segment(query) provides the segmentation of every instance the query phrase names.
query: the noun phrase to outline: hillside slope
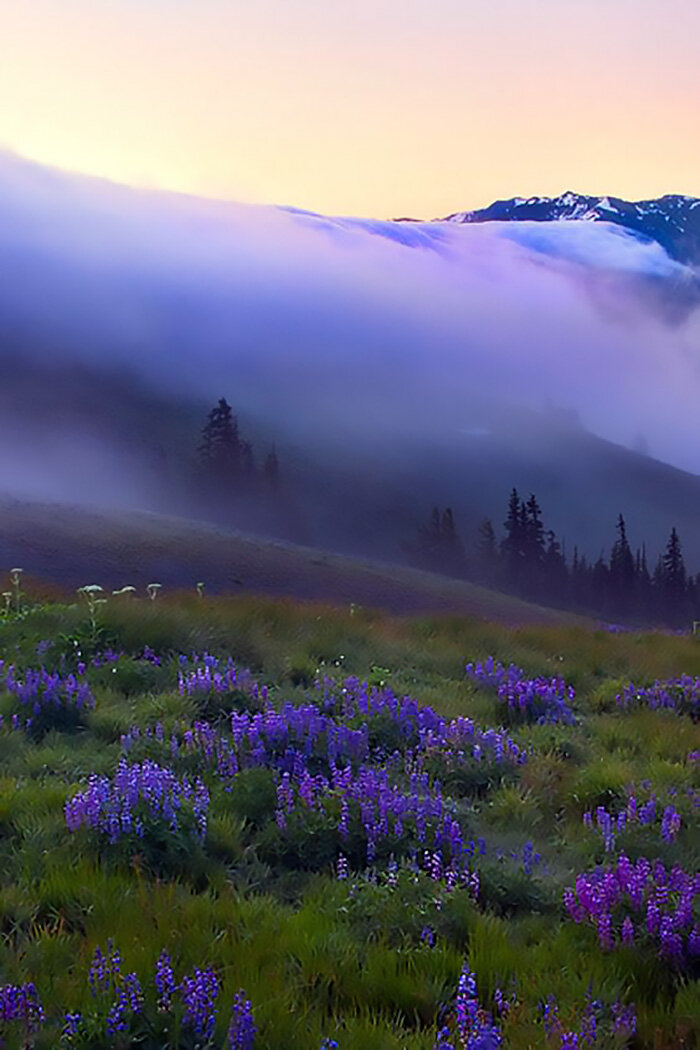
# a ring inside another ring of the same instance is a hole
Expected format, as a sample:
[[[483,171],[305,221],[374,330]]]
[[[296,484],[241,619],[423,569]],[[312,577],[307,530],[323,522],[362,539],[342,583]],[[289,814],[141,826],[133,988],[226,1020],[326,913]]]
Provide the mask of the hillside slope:
[[[591,623],[580,616],[536,606],[472,584],[417,570],[330,554],[311,548],[257,538],[192,521],[138,511],[88,510],[68,505],[52,505],[4,499],[0,504],[0,565],[8,570],[17,564],[34,577],[72,588],[97,582],[108,591],[130,583],[143,589],[148,582],[161,582],[165,588],[194,589],[197,581],[204,581],[208,593],[245,592],[379,608],[395,614],[454,613],[512,624],[543,623]]]

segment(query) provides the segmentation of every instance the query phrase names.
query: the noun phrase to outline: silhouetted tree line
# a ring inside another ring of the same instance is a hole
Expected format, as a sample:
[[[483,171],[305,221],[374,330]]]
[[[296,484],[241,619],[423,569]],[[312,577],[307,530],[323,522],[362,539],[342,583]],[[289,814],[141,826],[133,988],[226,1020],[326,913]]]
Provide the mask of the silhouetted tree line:
[[[628,540],[625,519],[621,513],[618,518],[615,538],[607,558],[602,551],[595,562],[590,562],[575,546],[570,564],[564,549],[553,530],[545,528],[541,509],[534,493],[525,502],[514,487],[509,496],[503,536],[499,539],[491,519],[484,519],[479,527],[474,558],[467,560],[450,507],[441,514],[436,506],[429,522],[420,528],[417,543],[403,547],[420,566],[453,575],[470,576],[485,584],[512,592],[530,600],[630,622],[684,626],[692,619],[700,619],[700,573],[693,577],[687,573],[677,530],[672,528],[667,545],[650,574],[645,544],[633,551]]]
[[[276,485],[279,479],[279,464],[274,446],[270,450],[261,467],[257,467],[251,443],[240,436],[237,419],[225,398],[221,398],[218,403],[210,412],[201,434],[201,440],[198,450],[198,477],[204,488],[213,494],[226,493],[238,486],[248,490],[259,479],[271,486]]]
[[[403,544],[404,551],[420,567],[430,570],[458,576],[465,574],[469,568],[463,543],[456,530],[452,509],[448,507],[440,514],[438,507],[434,507],[429,522],[419,528],[417,542]]]

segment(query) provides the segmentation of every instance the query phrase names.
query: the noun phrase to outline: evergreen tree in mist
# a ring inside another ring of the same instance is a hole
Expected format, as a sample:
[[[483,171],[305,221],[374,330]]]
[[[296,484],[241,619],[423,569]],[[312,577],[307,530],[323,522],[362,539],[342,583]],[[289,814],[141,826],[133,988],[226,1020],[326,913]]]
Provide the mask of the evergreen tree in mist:
[[[531,493],[529,499],[521,508],[521,514],[523,522],[523,552],[524,574],[523,584],[527,591],[536,597],[544,597],[548,589],[545,577],[545,532],[541,509],[534,493]]]
[[[541,508],[534,492],[523,502],[514,486],[509,496],[503,538],[499,541],[491,519],[484,518],[479,526],[474,547],[475,559],[469,563],[457,532],[451,507],[442,512],[435,506],[427,523],[419,528],[418,544],[402,544],[403,551],[424,567],[456,576],[467,574],[477,581],[525,598],[636,626],[689,626],[692,620],[700,620],[700,571],[694,578],[686,573],[678,531],[673,527],[664,553],[660,555],[653,576],[649,573],[645,543],[633,554],[627,534],[627,525],[622,512],[618,515],[615,538],[608,559],[603,549],[593,564],[574,546],[571,568],[567,563],[565,552],[554,531],[545,527]]]
[[[625,520],[621,512],[616,526],[618,535],[611,551],[609,569],[610,604],[613,610],[624,614],[631,610],[635,602],[635,587],[637,575],[635,565],[635,561],[627,538]]]
[[[463,543],[456,529],[452,508],[448,507],[441,514],[438,507],[434,506],[428,523],[419,527],[417,544],[405,545],[404,549],[421,567],[462,577],[466,571],[466,556]]]
[[[221,398],[216,407],[211,410],[202,431],[201,440],[198,450],[199,462],[206,480],[212,483],[226,485],[237,479],[241,474],[242,445],[239,437],[237,421],[233,414],[232,409],[225,398]]]
[[[664,553],[660,556],[654,576],[654,581],[662,607],[666,616],[670,622],[679,623],[687,618],[688,612],[687,576],[680,541],[675,527],[673,527]]]
[[[479,526],[476,551],[477,555],[476,566],[478,575],[481,580],[488,583],[494,583],[498,581],[500,566],[500,556],[494,527],[492,521],[488,518],[484,518]]]
[[[522,580],[526,551],[526,513],[524,505],[522,505],[516,488],[514,487],[510,494],[506,519],[504,523],[506,534],[501,543],[501,553],[503,557],[508,580],[514,585],[518,585]]]
[[[544,554],[543,567],[543,577],[547,596],[552,600],[559,602],[565,601],[569,596],[570,584],[568,571],[564,554],[554,531],[550,529],[547,533],[547,546]]]

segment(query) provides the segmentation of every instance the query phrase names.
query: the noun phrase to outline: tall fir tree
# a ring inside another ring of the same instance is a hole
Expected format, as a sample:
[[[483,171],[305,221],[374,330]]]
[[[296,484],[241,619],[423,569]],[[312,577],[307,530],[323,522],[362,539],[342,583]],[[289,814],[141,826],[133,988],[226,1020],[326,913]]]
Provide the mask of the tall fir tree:
[[[216,407],[211,410],[202,432],[201,442],[198,449],[200,463],[208,479],[219,484],[225,485],[235,480],[240,473],[242,452],[242,448],[238,432],[237,420],[233,415],[232,409],[225,398],[221,398]]]
[[[527,501],[521,508],[521,516],[523,524],[523,582],[526,593],[530,596],[536,598],[542,598],[546,591],[545,568],[545,531],[541,513],[541,509],[534,493],[531,493]]]
[[[609,570],[609,580],[611,605],[614,610],[623,613],[630,611],[634,603],[636,578],[635,561],[627,537],[625,520],[621,512],[616,526],[618,535],[611,551]]]
[[[507,534],[501,543],[501,549],[509,581],[516,586],[522,582],[526,548],[526,511],[524,505],[522,506],[517,490],[513,488],[509,498],[507,515],[504,525]]]
[[[680,540],[674,525],[671,532],[666,549],[660,560],[657,582],[663,608],[667,618],[675,624],[683,623],[687,616],[686,587],[687,577]]]
[[[547,533],[547,545],[543,565],[545,590],[548,597],[559,602],[566,600],[569,594],[569,575],[564,554],[554,531],[550,529]]]
[[[487,582],[496,582],[498,577],[499,561],[499,553],[495,530],[492,521],[488,518],[484,518],[478,527],[477,552],[477,567],[480,578]]]
[[[439,508],[435,505],[429,522],[419,528],[418,543],[415,552],[418,561],[427,568],[437,571],[461,575],[466,571],[466,557],[462,541],[457,532],[452,509],[448,507],[440,514]]]

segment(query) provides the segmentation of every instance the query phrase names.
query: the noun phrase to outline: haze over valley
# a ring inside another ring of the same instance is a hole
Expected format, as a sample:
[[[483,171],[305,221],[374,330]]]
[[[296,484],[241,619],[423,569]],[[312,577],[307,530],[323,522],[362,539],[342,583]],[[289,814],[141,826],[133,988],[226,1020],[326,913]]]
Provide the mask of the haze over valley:
[[[691,257],[596,214],[571,215],[572,194],[550,203],[546,219],[466,221],[464,213],[431,222],[328,217],[295,209],[236,204],[134,189],[43,167],[6,153],[0,159],[0,332],[1,408],[6,428],[22,440],[4,443],[0,458],[0,487],[6,495],[162,510],[207,517],[184,482],[196,468],[196,447],[208,410],[226,396],[261,461],[274,444],[280,456],[289,496],[284,514],[261,513],[242,497],[230,525],[393,561],[434,504],[451,505],[468,542],[485,514],[499,522],[510,487],[537,493],[548,523],[561,538],[593,558],[608,545],[618,512],[625,513],[631,535],[658,551],[675,523],[690,563],[699,562],[700,452],[695,438],[700,377],[700,277]],[[700,215],[684,197],[688,220]]]

